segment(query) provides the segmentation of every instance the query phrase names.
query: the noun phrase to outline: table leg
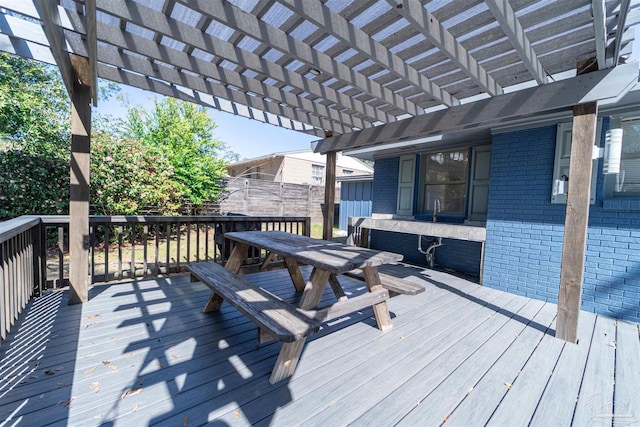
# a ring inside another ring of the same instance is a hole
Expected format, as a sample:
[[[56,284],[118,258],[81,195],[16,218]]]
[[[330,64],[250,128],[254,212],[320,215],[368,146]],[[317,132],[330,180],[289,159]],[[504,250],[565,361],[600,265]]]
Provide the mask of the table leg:
[[[328,280],[330,273],[325,270],[321,270],[314,267],[311,273],[310,280],[306,283],[300,304],[300,309],[312,309],[316,308],[321,298],[323,292]]]
[[[301,292],[305,290],[305,282],[303,277],[300,271],[300,265],[296,260],[289,258],[284,257],[284,261],[289,273],[293,283],[296,291]]]
[[[339,282],[335,274],[330,274],[329,279],[329,283],[338,301],[343,301],[347,300],[347,296],[345,295],[344,291]]]
[[[380,330],[384,331],[392,328],[392,322],[386,301],[383,301],[373,306],[374,313]],[[363,267],[363,271],[367,287],[370,292],[381,289],[382,288],[377,267]]]
[[[248,253],[249,245],[242,243],[237,243],[234,248],[225,266],[226,269],[237,274],[240,270],[242,264]],[[202,312],[206,313],[219,310],[224,299],[218,295],[213,290]]]
[[[303,348],[306,339],[304,338],[297,341],[284,343],[281,349],[269,380],[270,384],[274,384],[293,375]]]

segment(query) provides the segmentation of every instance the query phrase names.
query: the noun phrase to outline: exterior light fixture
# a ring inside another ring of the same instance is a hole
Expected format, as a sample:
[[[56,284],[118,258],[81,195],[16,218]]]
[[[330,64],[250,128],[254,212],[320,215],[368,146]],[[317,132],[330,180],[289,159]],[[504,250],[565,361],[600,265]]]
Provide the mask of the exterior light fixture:
[[[614,128],[608,130],[606,134],[604,155],[603,170],[603,174],[616,174],[620,173],[621,155],[622,150],[623,130],[622,128]]]

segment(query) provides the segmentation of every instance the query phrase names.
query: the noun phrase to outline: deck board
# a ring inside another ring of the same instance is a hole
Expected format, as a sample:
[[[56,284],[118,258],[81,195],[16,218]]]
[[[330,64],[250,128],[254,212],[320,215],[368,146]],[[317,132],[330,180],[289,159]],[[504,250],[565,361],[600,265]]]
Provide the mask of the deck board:
[[[321,332],[308,340],[294,376],[273,386],[267,381],[281,345],[276,342],[258,345],[255,325],[226,303],[218,313],[201,314],[210,290],[181,276],[93,287],[89,304],[68,306],[66,291],[52,292],[30,302],[0,350],[0,424],[17,425],[201,425],[211,422],[230,425],[391,425],[396,423],[444,426],[498,424],[567,425],[590,421],[589,407],[580,408],[588,398],[609,409],[607,422],[625,421],[626,425],[639,424],[640,399],[637,392],[640,370],[638,325],[581,312],[579,345],[565,344],[552,336],[556,305],[489,289],[441,272],[407,269],[407,279],[425,285],[425,292],[415,296],[401,295],[388,301],[394,327],[381,334],[370,307],[322,326]],[[246,277],[293,304],[299,300],[286,270],[275,270]],[[361,281],[340,277],[348,297],[367,291]],[[336,298],[327,286],[321,304],[330,304]],[[606,392],[600,397],[592,396],[603,387]]]

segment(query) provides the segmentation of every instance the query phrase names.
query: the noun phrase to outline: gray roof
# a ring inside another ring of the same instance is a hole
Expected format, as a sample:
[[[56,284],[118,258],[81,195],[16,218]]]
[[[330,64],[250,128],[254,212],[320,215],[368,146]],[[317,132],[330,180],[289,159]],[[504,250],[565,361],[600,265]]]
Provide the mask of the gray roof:
[[[0,49],[46,62],[57,63],[70,87],[71,65],[68,53],[89,57],[93,76],[142,88],[281,126],[324,136],[326,131],[341,134],[423,114],[434,109],[451,107],[472,96],[490,97],[501,94],[509,86],[528,81],[543,85],[550,81],[548,76],[575,68],[578,60],[595,57],[600,69],[613,67],[629,52],[634,32],[628,30],[640,20],[640,0],[494,0],[480,1],[458,0],[303,0],[214,0],[208,1],[144,0],[61,0],[57,8],[54,0],[0,0]]]

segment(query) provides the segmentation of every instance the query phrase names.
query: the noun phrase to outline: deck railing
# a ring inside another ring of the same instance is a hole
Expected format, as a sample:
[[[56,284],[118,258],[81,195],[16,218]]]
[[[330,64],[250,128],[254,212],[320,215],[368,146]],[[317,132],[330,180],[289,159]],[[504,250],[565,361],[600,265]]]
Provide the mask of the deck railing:
[[[90,240],[89,263],[90,283],[96,283],[150,276],[166,275],[183,271],[188,263],[207,260],[226,261],[230,252],[230,242],[222,236],[229,231],[264,230],[277,230],[310,236],[310,217],[236,216],[90,216]],[[0,337],[4,339],[11,326],[31,297],[47,287],[60,287],[66,285],[68,278],[67,246],[69,223],[68,216],[24,216],[0,223]],[[255,249],[250,255],[255,263],[261,262],[266,254]]]

